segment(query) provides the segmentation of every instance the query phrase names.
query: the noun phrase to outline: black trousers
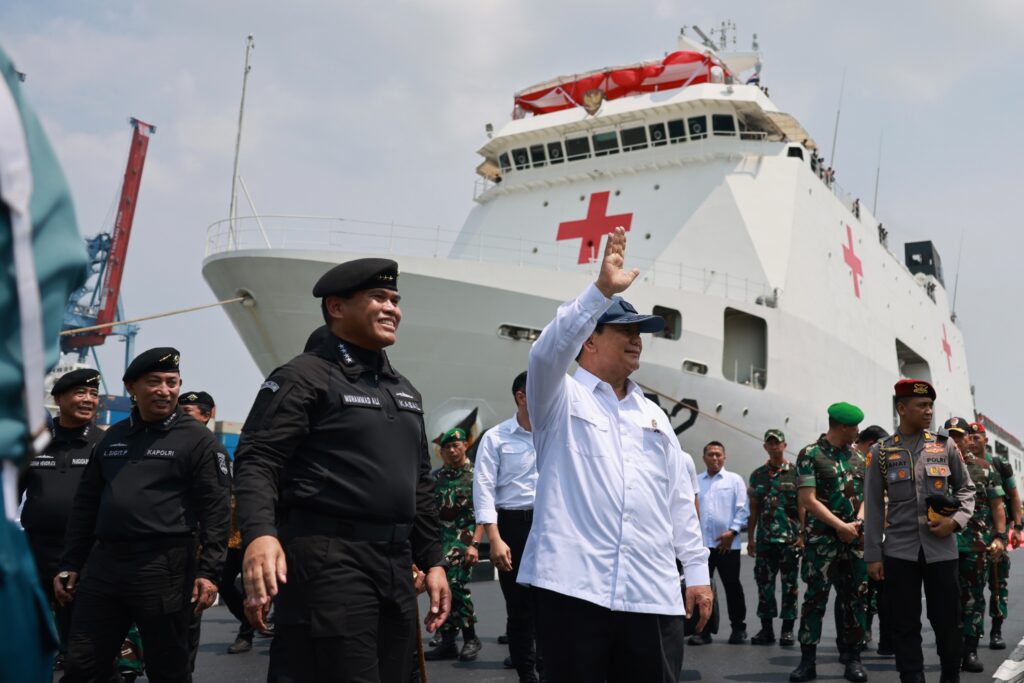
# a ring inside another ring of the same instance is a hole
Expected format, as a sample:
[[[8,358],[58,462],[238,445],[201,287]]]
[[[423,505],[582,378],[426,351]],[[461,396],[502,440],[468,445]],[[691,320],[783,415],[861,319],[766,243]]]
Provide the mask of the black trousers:
[[[236,581],[242,572],[244,553],[241,548],[228,548],[222,577],[218,587],[220,598],[233,616],[239,621],[240,625],[237,637],[243,639],[251,641],[253,639],[254,629],[245,615],[244,608],[244,591],[239,589],[236,585]]]
[[[684,654],[684,616],[635,613],[612,611],[589,602],[554,592],[535,588],[536,621],[539,646],[544,658],[544,672],[547,680],[553,683],[675,683],[679,680]]]
[[[106,683],[111,679],[114,660],[132,623],[138,626],[145,654],[147,679],[153,683],[186,683],[189,679],[189,657],[188,628],[192,607],[189,603],[192,585],[192,554],[188,546],[179,546],[156,550],[135,550],[129,547],[110,547],[101,544],[93,549],[74,599],[76,605],[71,625],[63,683]]]
[[[722,581],[726,596],[729,619],[733,629],[746,629],[746,610],[745,596],[740,579],[740,550],[731,550],[725,553],[721,553],[715,548],[709,548],[709,570],[712,580],[717,570]]]
[[[53,612],[60,642],[60,653],[66,654],[69,633],[74,604],[73,602],[65,606],[60,605],[56,600],[53,587],[53,580],[58,573],[58,566],[64,543],[63,535],[44,535],[27,532],[27,538],[36,566],[41,586],[49,602]]]
[[[516,583],[518,571],[532,523],[532,511],[498,510],[498,528],[502,539],[509,546],[512,560],[512,572],[498,572],[499,583],[505,600],[507,616],[507,633],[509,640],[509,650],[512,661],[522,683],[536,680],[537,655],[535,645],[536,635],[533,600],[530,588]]]
[[[891,618],[891,632],[897,668],[901,673],[919,672],[923,671],[923,660],[921,630],[921,587],[923,583],[927,607],[927,616],[935,634],[937,650],[943,672],[953,674],[959,671],[962,649],[962,640],[957,559],[927,564],[922,550],[917,561],[908,561],[884,556],[885,589],[879,598],[888,603],[889,614],[900,618]]]
[[[395,543],[349,541],[327,536],[291,536],[286,526],[281,534],[289,570],[287,583],[281,585],[275,604],[275,636],[271,644],[267,683],[408,683],[417,609],[412,578],[412,562],[409,542]]]

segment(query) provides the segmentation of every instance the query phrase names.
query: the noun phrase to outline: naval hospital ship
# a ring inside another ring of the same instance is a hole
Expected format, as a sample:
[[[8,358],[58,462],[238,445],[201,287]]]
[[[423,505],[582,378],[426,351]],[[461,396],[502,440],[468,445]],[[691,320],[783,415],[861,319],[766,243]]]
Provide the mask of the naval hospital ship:
[[[902,376],[929,380],[937,390],[936,427],[950,416],[975,417],[963,335],[951,312],[938,253],[930,242],[907,243],[902,259],[888,248],[884,227],[864,206],[833,183],[811,136],[758,85],[761,61],[757,51],[735,52],[681,35],[677,51],[662,59],[559,78],[516,93],[513,117],[498,131],[488,125],[473,207],[460,230],[308,217],[259,216],[222,221],[210,225],[203,274],[218,299],[247,295],[248,301],[225,310],[264,375],[302,351],[307,335],[322,323],[319,305],[310,295],[312,284],[333,264],[370,255],[394,257],[400,264],[403,317],[398,342],[388,353],[422,393],[431,435],[461,423],[477,433],[512,415],[511,379],[526,366],[529,348],[560,303],[576,296],[596,275],[604,236],[620,224],[628,230],[627,266],[640,267],[641,276],[624,295],[640,310],[665,316],[666,331],[644,341],[642,364],[633,377],[670,414],[683,447],[699,457],[703,443],[716,438],[727,445],[731,468],[745,475],[765,460],[760,438],[767,428],[782,428],[793,452],[827,429],[827,405],[844,399],[864,407],[867,423],[893,428],[892,384]],[[1011,463],[1021,468],[1020,444],[1013,438]]]

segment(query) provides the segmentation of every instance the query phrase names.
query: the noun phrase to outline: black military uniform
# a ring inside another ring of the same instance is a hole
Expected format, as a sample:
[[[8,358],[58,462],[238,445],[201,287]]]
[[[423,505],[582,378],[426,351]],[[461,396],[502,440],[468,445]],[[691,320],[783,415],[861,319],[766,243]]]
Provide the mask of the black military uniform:
[[[66,529],[75,493],[95,444],[102,438],[103,432],[92,423],[73,428],[61,427],[59,418],[51,425],[51,440],[44,452],[34,458],[19,479],[20,494],[24,494],[25,501],[20,520],[25,530],[38,572],[41,585],[53,608],[61,644],[61,654],[65,653],[73,605],[62,606],[56,602],[53,590],[53,579],[58,573],[58,565],[64,546]],[[51,394],[56,397],[65,392],[80,387],[99,388],[100,373],[92,369],[79,369],[65,374],[54,384]]]
[[[288,575],[275,601],[275,630],[268,680],[280,682],[371,681],[407,681],[415,627],[416,607],[411,568],[413,562],[424,571],[440,564],[442,559],[421,396],[411,383],[394,369],[384,352],[362,349],[329,333],[317,347],[274,371],[261,387],[244,427],[236,454],[235,488],[244,545],[266,535],[278,537],[286,554]],[[364,259],[339,265],[318,281],[313,296],[343,295],[373,288],[396,289],[397,263],[381,259]]]
[[[229,527],[229,475],[227,454],[211,432],[178,408],[161,422],[144,422],[136,408],[129,417],[110,428],[94,451],[75,498],[60,570],[85,571],[75,592],[75,611],[70,634],[65,681],[108,681],[113,660],[132,622],[138,625],[142,639],[149,679],[152,683],[189,681],[187,628],[193,608],[190,602],[194,579],[200,577],[216,583],[220,577]],[[142,353],[127,368],[124,381],[131,381],[149,372],[177,371],[177,352],[172,349],[156,349]],[[196,529],[203,527],[203,548],[196,564]]]

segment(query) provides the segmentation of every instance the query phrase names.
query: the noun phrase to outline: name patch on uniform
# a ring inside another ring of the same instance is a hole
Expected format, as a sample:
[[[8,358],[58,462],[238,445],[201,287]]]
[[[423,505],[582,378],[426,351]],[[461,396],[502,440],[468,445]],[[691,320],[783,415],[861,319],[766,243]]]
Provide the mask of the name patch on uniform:
[[[145,454],[145,457],[172,458],[176,456],[176,451],[172,449],[148,449]]]
[[[56,468],[56,461],[51,458],[47,459],[42,459],[38,458],[32,460],[29,467],[38,468]]]
[[[349,405],[367,407],[373,407],[377,408],[381,407],[380,399],[376,397],[361,395],[343,395],[342,400],[344,405]]]
[[[922,459],[923,463],[926,465],[946,465],[945,451],[942,451],[941,455],[933,454],[925,454]]]
[[[83,466],[88,464],[89,460],[88,458],[72,458],[72,466]]]
[[[417,402],[403,399],[399,398],[395,398],[397,406],[401,409],[408,410],[421,413],[423,412],[421,405]]]
[[[104,449],[103,456],[106,457],[127,457],[129,453],[128,447],[118,448],[111,448]]]

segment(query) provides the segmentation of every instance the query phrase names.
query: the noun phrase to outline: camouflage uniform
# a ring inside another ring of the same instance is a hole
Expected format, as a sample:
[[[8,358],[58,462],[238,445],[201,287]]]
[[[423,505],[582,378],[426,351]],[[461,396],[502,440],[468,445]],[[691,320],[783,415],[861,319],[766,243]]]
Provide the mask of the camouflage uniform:
[[[1011,566],[1009,553],[1005,553],[998,563],[991,563],[988,579],[990,593],[989,614],[991,618],[1006,620],[1008,613],[1007,609],[1008,593],[1008,580]],[[1008,530],[1010,528],[1012,515],[1009,509],[1009,491],[1015,489],[1016,485],[1012,466],[1003,456],[986,454],[986,459],[991,458],[991,462],[1001,478],[1003,490],[1006,494],[1007,510],[1006,514]]]
[[[475,530],[475,516],[472,497],[473,479],[473,465],[468,459],[462,467],[454,468],[446,465],[437,470],[435,492],[440,522],[440,538],[443,552],[450,565],[446,573],[452,598],[450,615],[441,628],[441,633],[453,633],[470,627],[477,621],[468,585],[473,570],[465,562],[467,549],[472,543]]]
[[[969,456],[963,458],[968,472],[976,487],[974,512],[966,527],[956,535],[959,555],[959,574],[963,635],[968,637],[979,638],[983,635],[985,604],[984,590],[989,574],[989,566],[993,564],[987,550],[993,540],[994,526],[991,505],[992,500],[1004,496],[1001,477],[992,464],[983,459]]]
[[[798,509],[797,470],[791,462],[784,462],[781,467],[775,468],[767,464],[756,469],[750,476],[748,494],[759,506],[759,514],[756,523],[756,555],[754,573],[758,589],[758,601],[757,616],[761,619],[771,619],[780,616],[784,620],[795,621],[797,613],[799,560],[801,551],[792,545],[798,540],[800,531]],[[775,594],[776,575],[781,572],[782,590],[782,612],[778,614]]]
[[[803,645],[817,645],[820,639],[823,618],[827,609],[830,587],[834,585],[840,602],[850,607],[843,610],[846,643],[860,651],[866,644],[867,571],[863,556],[863,536],[848,544],[840,541],[835,530],[808,512],[806,518],[807,534],[801,576],[807,586],[804,594],[798,640]],[[817,442],[802,449],[797,460],[798,486],[813,487],[818,500],[843,522],[854,522],[863,499],[865,457],[849,447],[837,449],[822,435]]]

